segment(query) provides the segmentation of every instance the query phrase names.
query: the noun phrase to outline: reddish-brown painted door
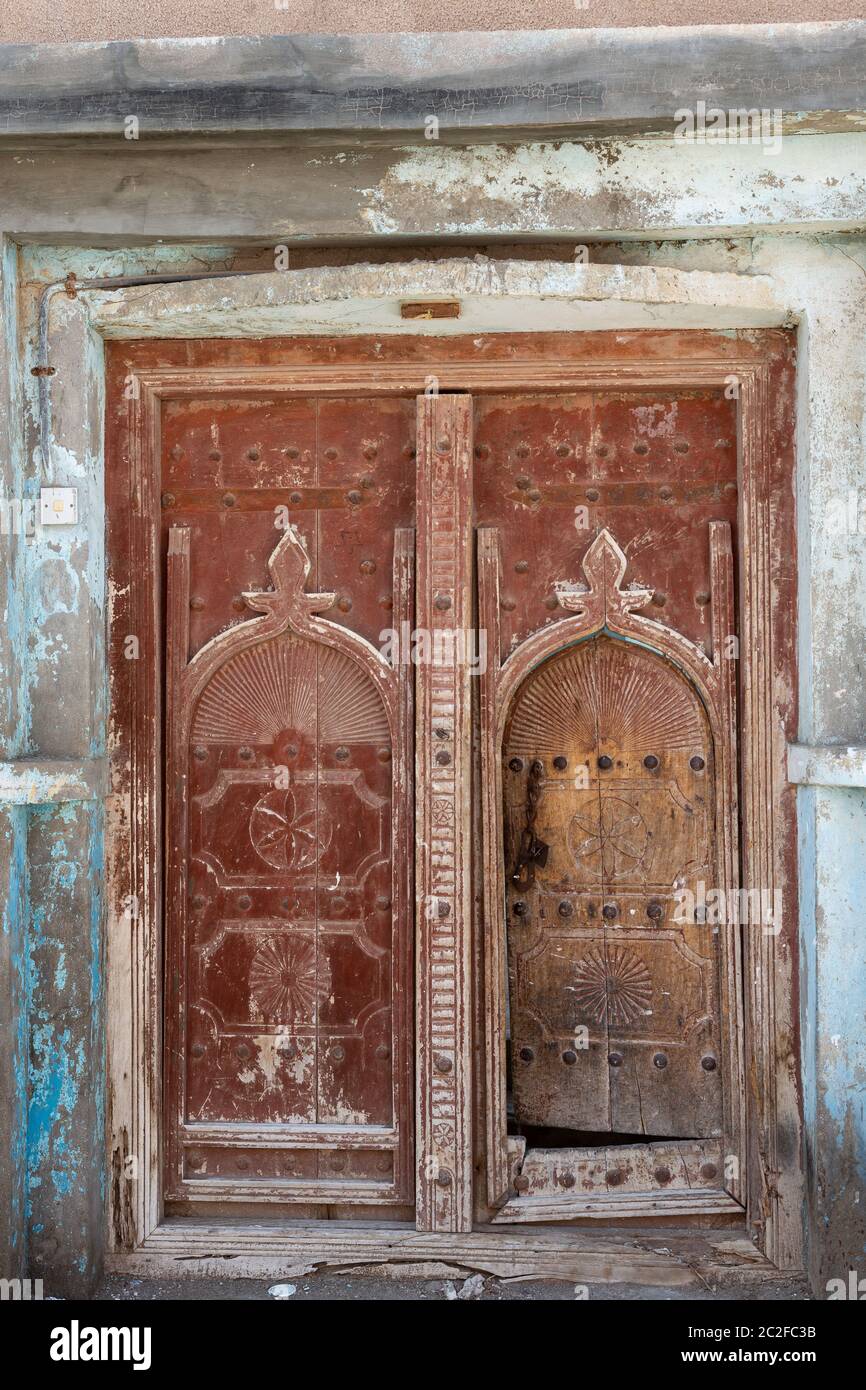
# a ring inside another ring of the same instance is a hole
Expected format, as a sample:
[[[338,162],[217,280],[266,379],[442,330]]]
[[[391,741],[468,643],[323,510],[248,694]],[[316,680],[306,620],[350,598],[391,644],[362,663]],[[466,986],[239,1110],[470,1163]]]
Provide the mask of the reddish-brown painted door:
[[[718,1138],[724,1130],[723,1081],[734,1072],[723,1054],[720,935],[685,907],[718,880],[719,799],[713,734],[699,688],[665,654],[668,637],[692,650],[699,670],[722,614],[713,607],[709,522],[736,523],[736,404],[716,390],[693,392],[490,395],[475,404],[477,520],[496,537],[500,591],[495,615],[504,672],[523,660],[524,645],[570,618],[586,588],[583,566],[600,535],[609,538],[598,562],[599,604],[620,597],[618,583],[646,586],[640,601],[622,603],[645,614],[645,637],[625,639],[600,620],[585,641],[551,639],[545,661],[528,665],[505,710],[501,747],[502,853],[508,994],[509,1110],[512,1128],[535,1143],[561,1145],[558,1172],[574,1183],[578,1169],[568,1158],[567,1145],[644,1138]]]
[[[167,1196],[227,1200],[396,1206],[412,1200],[412,1101],[411,702],[411,669],[383,658],[382,631],[413,618],[414,402],[398,399],[234,399],[227,394],[171,402],[162,418],[166,684],[166,1051],[168,1066]]]

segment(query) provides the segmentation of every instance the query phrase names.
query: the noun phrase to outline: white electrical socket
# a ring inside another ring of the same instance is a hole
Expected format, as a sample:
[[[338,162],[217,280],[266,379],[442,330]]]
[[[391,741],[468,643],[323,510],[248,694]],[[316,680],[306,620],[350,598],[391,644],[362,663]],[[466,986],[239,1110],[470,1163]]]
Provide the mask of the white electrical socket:
[[[78,522],[78,489],[71,487],[43,487],[40,491],[40,519],[42,525],[69,525]]]

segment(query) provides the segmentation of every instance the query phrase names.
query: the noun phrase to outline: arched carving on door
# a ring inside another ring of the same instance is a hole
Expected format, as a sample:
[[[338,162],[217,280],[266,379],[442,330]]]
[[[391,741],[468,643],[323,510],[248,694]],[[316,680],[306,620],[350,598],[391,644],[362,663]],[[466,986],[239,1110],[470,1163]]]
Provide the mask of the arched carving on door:
[[[189,659],[189,528],[176,526],[169,533],[167,593],[167,867],[168,1195],[188,1197],[218,1195],[227,1154],[241,1157],[225,1180],[255,1187],[292,1177],[282,1200],[404,1200],[412,1194],[412,1137],[399,1118],[411,1113],[412,921],[409,823],[411,818],[411,691],[407,675],[361,636],[322,616],[337,596],[306,591],[312,565],[298,531],[289,526],[268,560],[273,589],[244,594],[247,605],[261,615],[222,631]],[[409,622],[413,607],[413,535],[397,530],[394,551],[394,619]],[[236,1142],[242,1125],[245,1151],[225,1147]]]
[[[678,753],[669,745],[660,753],[639,748],[655,728],[653,743],[667,730],[686,758],[703,759],[697,774],[713,786],[706,819],[713,832],[705,853],[710,882],[728,894],[737,887],[735,703],[735,665],[729,645],[734,623],[730,531],[726,523],[710,523],[712,630],[711,655],[666,625],[641,615],[653,592],[636,584],[623,586],[627,559],[608,530],[597,535],[583,559],[584,583],[562,582],[557,597],[570,616],[533,634],[502,661],[499,634],[499,543],[494,529],[479,532],[480,621],[487,630],[490,659],[481,690],[485,936],[488,1192],[492,1203],[507,1199],[512,1176],[506,1125],[505,980],[509,952],[505,922],[520,902],[527,917],[556,912],[584,922],[569,932],[577,947],[566,988],[579,991],[583,1009],[609,1037],[628,1034],[652,1006],[653,976],[638,945],[649,938],[631,930],[595,927],[588,911],[620,910],[617,874],[628,874],[628,853],[619,854],[611,835],[615,781],[628,785],[623,814],[640,815],[641,784],[648,781],[657,804],[663,780],[673,794]],[[718,985],[723,1023],[716,1056],[722,1075],[722,1124],[726,1152],[741,1153],[742,1127],[739,943],[737,930],[721,928]],[[543,831],[552,829],[553,786],[567,786],[578,740],[597,761],[582,799],[591,810],[580,840],[580,807],[570,807],[553,859]],[[590,1115],[591,1085],[569,1115],[567,1106],[552,1122],[593,1131],[620,1127],[610,1104],[610,1069],[622,1048],[599,1048],[605,1115]],[[525,1071],[539,1067],[538,1052],[549,1053],[562,1075],[575,1051],[557,1040],[543,1009],[534,1009],[540,1049],[527,1038]],[[694,982],[705,972],[706,951],[694,951],[681,932],[668,932],[669,954],[685,964]],[[511,953],[511,980],[518,993],[531,973],[520,965],[548,954],[536,921],[538,939]],[[632,859],[632,898],[645,898],[644,911],[662,897],[650,877],[642,881]],[[649,711],[637,695],[636,669],[655,683],[660,706]],[[582,847],[584,866],[599,882],[589,885],[563,868]],[[702,983],[694,996],[694,1027],[706,1016],[707,987]],[[600,715],[628,748],[606,745]],[[653,1133],[644,1124],[628,1122],[621,1132]],[[570,701],[562,686],[570,680],[583,686]],[[505,869],[502,846],[510,842],[515,861]],[[569,735],[573,750],[547,748]],[[665,1048],[645,1049],[650,1064]],[[659,758],[658,767],[643,767],[642,758]],[[726,1188],[736,1198],[739,1183],[728,1180]],[[536,868],[547,854],[552,869]],[[530,909],[528,892],[542,900]],[[632,765],[640,752],[641,773]],[[630,691],[617,677],[628,676]]]

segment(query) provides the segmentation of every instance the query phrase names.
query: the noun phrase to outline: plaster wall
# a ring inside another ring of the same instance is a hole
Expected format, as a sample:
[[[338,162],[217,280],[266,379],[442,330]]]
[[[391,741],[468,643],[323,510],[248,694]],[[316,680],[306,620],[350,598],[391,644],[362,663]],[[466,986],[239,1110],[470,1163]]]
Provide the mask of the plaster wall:
[[[10,495],[34,494],[41,482],[76,484],[82,491],[82,519],[75,529],[5,546],[7,634],[3,658],[26,672],[24,705],[3,707],[12,759],[27,759],[28,796],[10,790],[22,764],[4,768],[3,858],[9,878],[0,1005],[10,1010],[24,991],[27,1011],[12,1031],[3,1084],[18,1082],[18,1114],[30,1113],[26,1136],[1,1180],[9,1195],[12,1261],[28,1239],[33,1273],[50,1275],[58,1289],[92,1278],[99,1262],[105,1174],[101,1161],[103,941],[124,925],[100,904],[105,595],[102,550],[101,343],[103,336],[162,333],[372,332],[399,332],[398,300],[451,293],[465,300],[460,332],[546,327],[799,325],[798,511],[800,536],[801,740],[808,752],[791,766],[801,797],[803,1087],[808,1185],[807,1252],[815,1287],[864,1265],[866,942],[857,913],[863,901],[866,585],[863,532],[831,525],[833,498],[862,493],[866,347],[866,241],[862,135],[787,139],[775,165],[764,151],[713,151],[709,168],[663,142],[590,146],[346,151],[343,158],[284,147],[215,150],[196,156],[117,153],[9,156],[2,223],[20,245],[6,244],[0,426],[6,421]],[[290,242],[294,269],[258,279],[56,297],[52,317],[52,442],[48,466],[36,447],[37,381],[32,376],[38,290],[74,270],[80,276],[255,265],[272,270],[274,244]],[[501,242],[516,235],[534,239],[530,264],[502,256]],[[569,264],[568,246],[591,241],[590,267]],[[837,759],[807,750],[852,744],[843,776]],[[355,251],[309,247],[309,240],[350,242]],[[398,264],[364,268],[365,254],[382,262],[393,246]],[[454,243],[473,243],[468,264]],[[328,270],[328,258],[355,266]]]
[[[132,12],[124,0],[27,0],[0,17],[0,42],[59,43],[80,40],[116,40],[134,37],[316,33],[348,33],[390,31],[422,32],[431,28],[431,12],[423,3],[403,4],[396,0],[371,0],[362,6],[347,6],[344,0],[153,0],[146,8]],[[750,24],[859,18],[862,13],[855,0],[831,0],[819,6],[812,0],[716,0],[704,7],[691,0],[650,0],[639,9],[643,26],[667,25]],[[544,0],[532,8],[532,22],[537,29],[563,29],[581,27],[631,27],[635,21],[635,6],[627,0]],[[528,18],[526,7],[515,0],[483,0],[472,6],[461,0],[446,0],[435,9],[435,29],[442,31],[524,29]]]

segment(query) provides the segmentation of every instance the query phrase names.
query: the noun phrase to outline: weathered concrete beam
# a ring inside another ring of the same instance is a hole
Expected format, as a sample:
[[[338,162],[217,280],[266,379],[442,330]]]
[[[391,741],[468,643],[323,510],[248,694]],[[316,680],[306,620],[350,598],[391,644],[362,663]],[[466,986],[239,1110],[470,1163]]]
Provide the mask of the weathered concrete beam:
[[[799,785],[810,786],[866,788],[866,746],[818,746],[788,745],[788,781]]]
[[[434,142],[418,146],[310,150],[286,139],[259,147],[217,146],[196,150],[117,138],[108,145],[79,153],[31,144],[24,154],[0,149],[0,206],[6,231],[17,239],[134,246],[163,240],[267,245],[321,243],[570,239],[575,241],[744,236],[763,231],[850,231],[866,226],[866,133],[784,137],[776,147],[685,144],[671,141],[572,142],[517,146],[488,144],[459,148]]]
[[[529,130],[543,133],[671,130],[676,109],[704,100],[708,107],[781,109],[801,128],[851,129],[851,116],[864,107],[863,75],[866,68],[866,25],[855,22],[822,24],[356,35],[295,35],[290,37],[183,39],[0,47],[0,131],[15,135],[119,134],[128,117],[136,117],[143,135],[189,132],[287,131],[315,136],[338,131],[344,140],[381,132],[413,133],[422,143],[434,115],[443,134],[483,137],[484,132]]]

